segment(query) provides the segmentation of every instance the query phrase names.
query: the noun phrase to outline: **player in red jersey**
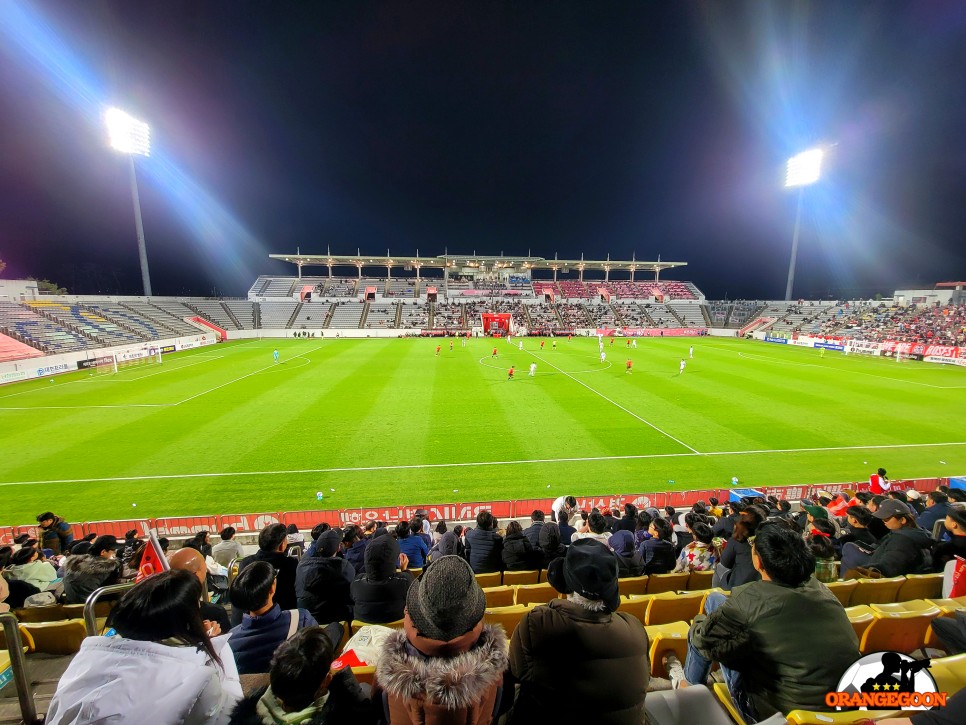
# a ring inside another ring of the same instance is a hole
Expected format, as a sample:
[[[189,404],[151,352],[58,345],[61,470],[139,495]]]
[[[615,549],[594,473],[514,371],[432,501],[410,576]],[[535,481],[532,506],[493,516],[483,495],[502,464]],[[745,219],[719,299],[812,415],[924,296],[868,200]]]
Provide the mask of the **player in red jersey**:
[[[440,355],[441,347],[442,346],[438,345],[436,346],[435,355],[438,356]]]
[[[632,368],[633,362],[629,358],[626,362],[626,374],[632,374]]]
[[[498,351],[496,347],[494,347],[492,353],[491,358],[495,358],[498,357]]]
[[[509,381],[513,380],[515,370],[513,366],[511,364],[511,366],[508,370],[508,376],[507,381]]]
[[[543,340],[541,340],[540,347],[541,350],[543,350],[545,345],[545,341]]]

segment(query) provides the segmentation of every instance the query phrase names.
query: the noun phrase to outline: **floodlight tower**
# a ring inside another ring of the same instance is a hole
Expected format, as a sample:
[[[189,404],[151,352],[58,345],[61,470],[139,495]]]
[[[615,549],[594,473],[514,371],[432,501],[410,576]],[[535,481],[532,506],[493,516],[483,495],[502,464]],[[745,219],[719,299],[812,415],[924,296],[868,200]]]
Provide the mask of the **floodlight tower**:
[[[134,118],[120,109],[113,107],[106,111],[105,118],[110,144],[116,151],[126,154],[129,160],[131,189],[135,218],[144,296],[151,296],[152,293],[148,265],[134,161],[135,156],[150,157],[150,128],[147,124]]]
[[[785,298],[786,302],[791,299],[793,287],[802,213],[804,188],[819,181],[824,151],[820,147],[799,153],[787,161],[785,188],[798,188],[797,210],[793,234],[792,248],[786,287]]]

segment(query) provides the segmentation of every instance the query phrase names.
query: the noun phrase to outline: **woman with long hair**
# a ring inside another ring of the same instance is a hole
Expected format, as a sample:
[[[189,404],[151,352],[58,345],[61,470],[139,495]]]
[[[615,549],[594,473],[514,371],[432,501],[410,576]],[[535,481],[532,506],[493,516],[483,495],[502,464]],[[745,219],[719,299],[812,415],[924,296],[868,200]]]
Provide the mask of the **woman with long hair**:
[[[734,587],[760,579],[760,574],[756,569],[752,561],[750,540],[759,526],[766,518],[756,506],[749,506],[741,512],[735,524],[733,534],[727,541],[721,554],[716,573],[714,585],[729,591]]]
[[[157,725],[227,723],[232,708],[242,694],[236,666],[225,636],[212,638],[218,628],[202,620],[200,606],[202,592],[199,580],[192,572],[172,570],[147,578],[126,592],[109,615],[108,626],[116,631],[116,636],[87,637],[59,682],[46,719],[49,725],[78,722],[149,721]]]

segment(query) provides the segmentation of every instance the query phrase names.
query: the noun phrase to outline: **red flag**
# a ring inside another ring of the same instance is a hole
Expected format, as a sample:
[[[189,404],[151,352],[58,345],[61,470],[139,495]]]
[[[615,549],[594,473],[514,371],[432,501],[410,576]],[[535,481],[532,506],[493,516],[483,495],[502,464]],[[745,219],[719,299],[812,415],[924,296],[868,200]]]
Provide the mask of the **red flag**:
[[[957,598],[961,596],[966,596],[966,560],[956,555],[955,559],[956,563],[953,571],[952,582],[952,587],[948,598]]]
[[[137,576],[135,581],[140,582],[149,576],[171,569],[162,550],[155,531],[151,530],[141,559]]]

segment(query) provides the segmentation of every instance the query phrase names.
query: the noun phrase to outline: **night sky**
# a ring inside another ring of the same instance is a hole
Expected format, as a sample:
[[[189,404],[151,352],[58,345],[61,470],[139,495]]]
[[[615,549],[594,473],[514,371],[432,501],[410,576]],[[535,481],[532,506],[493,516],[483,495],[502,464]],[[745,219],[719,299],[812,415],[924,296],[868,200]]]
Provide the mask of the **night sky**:
[[[126,160],[107,148],[98,113],[113,103],[151,124],[154,148],[137,168],[154,293],[244,295],[258,273],[294,273],[294,267],[267,260],[267,254],[300,251],[433,256],[442,252],[601,258],[683,260],[690,265],[668,277],[693,281],[711,298],[783,297],[797,195],[782,188],[786,157],[817,143],[830,145],[823,181],[806,189],[796,296],[816,297],[890,294],[897,287],[966,279],[966,80],[966,3],[958,2],[481,2],[297,2],[96,0],[31,2],[4,0],[0,10],[0,258],[9,263],[4,277],[47,277],[78,293],[140,293],[140,278]]]

